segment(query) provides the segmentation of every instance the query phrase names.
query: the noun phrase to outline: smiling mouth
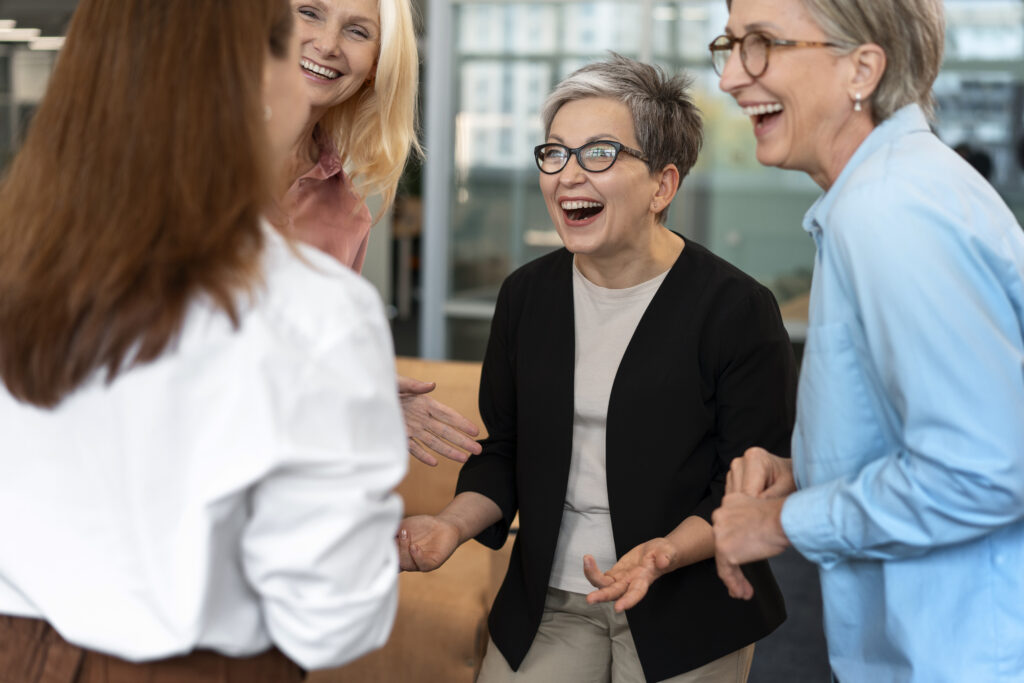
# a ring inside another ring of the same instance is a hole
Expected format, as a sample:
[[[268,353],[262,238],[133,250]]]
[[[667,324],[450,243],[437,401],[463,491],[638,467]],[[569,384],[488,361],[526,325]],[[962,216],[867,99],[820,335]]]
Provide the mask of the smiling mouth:
[[[769,120],[779,115],[785,109],[780,103],[771,103],[744,107],[743,110],[746,115],[754,119],[755,125],[759,127]]]
[[[561,201],[560,206],[570,222],[578,222],[587,220],[601,213],[605,207],[602,203],[591,201]]]
[[[328,80],[334,80],[343,75],[338,71],[321,66],[310,60],[304,58],[300,60],[300,65],[303,70],[316,76]]]

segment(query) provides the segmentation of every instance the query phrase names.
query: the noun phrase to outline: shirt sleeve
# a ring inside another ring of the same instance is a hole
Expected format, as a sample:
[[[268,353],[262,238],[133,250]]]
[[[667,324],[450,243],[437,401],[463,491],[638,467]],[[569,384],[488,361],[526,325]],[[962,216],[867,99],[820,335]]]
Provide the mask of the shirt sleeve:
[[[897,423],[897,444],[852,475],[794,493],[786,502],[781,519],[788,537],[806,557],[827,567],[845,558],[896,559],[920,555],[934,548],[971,540],[1024,517],[1024,366],[1020,322],[1005,283],[1021,279],[1012,262],[992,247],[992,232],[984,240],[961,215],[973,215],[954,203],[882,193],[877,189],[851,194],[839,221],[832,227],[833,266],[848,274],[849,295],[858,314],[866,342],[865,371],[880,385]],[[977,206],[972,220],[989,220]]]
[[[510,325],[508,284],[506,280],[499,293],[482,368],[479,402],[481,416],[489,437],[481,442],[482,452],[469,458],[460,472],[456,492],[473,491],[492,499],[501,509],[502,519],[476,536],[478,542],[497,550],[506,542],[509,531],[518,509],[518,499],[516,481],[517,423],[515,374],[510,346]]]
[[[400,498],[392,491],[405,473],[407,458],[389,334],[378,302],[366,315],[354,313],[347,327],[332,340],[316,339],[310,348],[290,349],[295,357],[282,364],[290,372],[271,381],[277,389],[273,421],[275,469],[250,490],[250,518],[242,540],[244,570],[260,600],[267,628],[275,645],[307,670],[338,666],[386,643],[397,605],[397,555],[394,540],[402,509]]]
[[[791,436],[795,415],[796,371],[791,343],[783,325],[777,303],[769,290],[758,288],[731,309],[721,327],[721,336],[714,345],[718,353],[715,416],[715,429],[717,436],[718,467],[709,486],[708,494],[697,506],[693,513],[711,523],[711,513],[719,506],[724,495],[725,481],[732,460],[742,455],[747,448],[759,446],[783,457],[789,457]]]

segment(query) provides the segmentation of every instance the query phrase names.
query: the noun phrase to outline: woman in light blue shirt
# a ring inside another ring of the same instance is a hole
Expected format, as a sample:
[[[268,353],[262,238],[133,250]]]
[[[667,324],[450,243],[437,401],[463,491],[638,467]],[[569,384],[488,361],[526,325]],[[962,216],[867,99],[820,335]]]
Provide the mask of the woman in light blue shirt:
[[[756,448],[734,461],[724,502],[713,518],[719,572],[734,597],[749,598],[752,592],[738,565],[779,553],[790,544],[820,566],[830,663],[841,681],[1022,681],[1024,672],[1024,233],[1000,197],[971,167],[930,132],[931,90],[944,50],[942,0],[732,0],[726,32],[710,45],[722,86],[752,118],[760,163],[808,173],[825,191],[803,221],[817,248],[791,462]]]

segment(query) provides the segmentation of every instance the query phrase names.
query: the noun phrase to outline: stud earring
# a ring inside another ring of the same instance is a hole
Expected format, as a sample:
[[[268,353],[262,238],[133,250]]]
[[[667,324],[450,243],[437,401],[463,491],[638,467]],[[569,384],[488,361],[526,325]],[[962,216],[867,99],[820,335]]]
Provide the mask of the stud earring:
[[[861,104],[862,97],[861,93],[857,92],[855,96],[854,111],[857,112],[862,112],[862,102]]]

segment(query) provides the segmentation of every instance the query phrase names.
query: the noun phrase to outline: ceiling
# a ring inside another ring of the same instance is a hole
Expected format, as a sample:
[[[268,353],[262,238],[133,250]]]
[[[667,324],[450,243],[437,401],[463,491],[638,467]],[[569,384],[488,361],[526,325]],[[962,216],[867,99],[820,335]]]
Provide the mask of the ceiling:
[[[19,28],[40,28],[43,35],[64,35],[71,16],[77,4],[77,0],[0,0],[0,19],[15,19]]]

